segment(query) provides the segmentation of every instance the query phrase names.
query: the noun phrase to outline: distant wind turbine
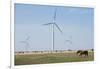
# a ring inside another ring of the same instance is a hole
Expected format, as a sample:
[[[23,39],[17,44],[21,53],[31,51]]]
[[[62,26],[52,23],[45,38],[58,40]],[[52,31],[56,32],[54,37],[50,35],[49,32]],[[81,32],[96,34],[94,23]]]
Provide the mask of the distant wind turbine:
[[[67,42],[71,44],[72,44],[72,41],[70,40],[64,40]]]
[[[29,41],[30,37],[28,35],[27,37],[24,41],[20,41],[20,42],[25,44],[25,51],[29,51],[27,49],[28,46],[29,48]]]
[[[69,37],[70,39],[65,40],[66,43],[70,45],[74,44],[72,42],[72,36]]]
[[[54,51],[55,43],[55,32],[54,27],[57,27],[58,29],[61,33],[62,35],[63,32],[62,31],[56,23],[56,16],[57,8],[55,8],[53,19],[53,22],[44,24],[42,25],[52,25],[52,51]]]
[[[71,44],[72,44],[72,36],[70,34],[69,39],[65,40],[67,42]]]

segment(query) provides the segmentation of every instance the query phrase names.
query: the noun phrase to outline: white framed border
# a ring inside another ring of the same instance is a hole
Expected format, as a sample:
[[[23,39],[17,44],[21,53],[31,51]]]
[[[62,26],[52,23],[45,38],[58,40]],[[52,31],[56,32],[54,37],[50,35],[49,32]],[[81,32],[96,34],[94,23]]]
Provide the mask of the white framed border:
[[[95,10],[95,2],[90,0],[62,0],[64,1],[60,0],[37,0],[39,1],[35,0],[13,0],[15,1],[11,1],[11,7],[10,5],[11,9],[11,14],[10,12],[11,16],[11,19],[10,17],[11,21],[11,25],[9,26],[11,26],[10,31],[11,31],[10,35],[11,39],[10,42],[11,40],[10,46],[11,44],[10,49],[11,53],[10,54],[11,58],[10,59],[11,63],[10,64],[11,69],[34,69],[32,68],[37,69],[43,69],[41,68],[46,69],[53,69],[51,68],[56,69],[54,68],[58,66],[58,69],[61,69],[62,67],[66,68],[70,69],[68,68],[72,69],[76,67],[78,69],[80,69],[80,67],[78,67],[78,65],[83,66],[91,66],[91,65],[95,63],[93,62],[79,62],[65,63],[61,63],[49,64],[45,64],[31,65],[21,65],[15,66],[14,63],[14,5],[15,3],[28,4],[32,4],[43,5],[47,5],[60,6],[64,6],[79,7],[94,8]],[[66,66],[67,64],[67,68]]]

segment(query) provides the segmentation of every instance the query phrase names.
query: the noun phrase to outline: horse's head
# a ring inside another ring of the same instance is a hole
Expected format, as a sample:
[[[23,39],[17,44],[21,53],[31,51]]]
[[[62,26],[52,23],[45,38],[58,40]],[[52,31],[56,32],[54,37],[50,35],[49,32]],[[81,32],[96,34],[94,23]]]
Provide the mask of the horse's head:
[[[78,50],[76,53],[78,54],[82,52],[82,50]]]

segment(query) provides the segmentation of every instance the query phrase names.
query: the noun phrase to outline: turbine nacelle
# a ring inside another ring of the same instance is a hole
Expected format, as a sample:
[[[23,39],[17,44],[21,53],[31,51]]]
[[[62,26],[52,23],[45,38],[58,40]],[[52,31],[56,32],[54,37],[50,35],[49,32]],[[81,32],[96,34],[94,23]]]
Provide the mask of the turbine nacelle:
[[[55,23],[47,23],[42,25],[53,25],[57,27],[57,28],[61,33],[62,35],[63,33],[59,26],[54,22]]]

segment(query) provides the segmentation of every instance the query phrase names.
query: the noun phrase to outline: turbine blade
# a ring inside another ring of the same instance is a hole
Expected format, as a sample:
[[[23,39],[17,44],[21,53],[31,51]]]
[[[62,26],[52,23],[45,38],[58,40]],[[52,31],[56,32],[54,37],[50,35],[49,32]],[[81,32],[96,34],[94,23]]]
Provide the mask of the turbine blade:
[[[54,23],[56,20],[56,16],[57,8],[55,8],[54,15]]]
[[[30,43],[26,42],[26,45],[29,46],[29,44]]]
[[[19,42],[24,43],[28,46],[29,46],[29,43],[25,41],[21,41]]]
[[[45,25],[49,25],[54,23],[48,23],[46,24],[42,24]]]
[[[26,41],[19,41],[22,43],[26,43]]]
[[[72,35],[70,35],[69,38],[72,39]]]
[[[70,42],[71,45],[72,43],[72,41],[68,40],[66,40],[66,42]]]
[[[70,42],[70,40],[66,40],[66,42]]]
[[[58,29],[61,33],[62,34],[63,33],[59,27],[55,22],[54,24]]]
[[[29,40],[30,38],[31,37],[27,36],[26,40]]]

